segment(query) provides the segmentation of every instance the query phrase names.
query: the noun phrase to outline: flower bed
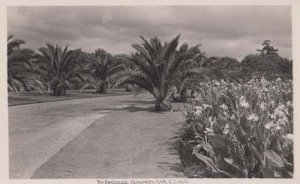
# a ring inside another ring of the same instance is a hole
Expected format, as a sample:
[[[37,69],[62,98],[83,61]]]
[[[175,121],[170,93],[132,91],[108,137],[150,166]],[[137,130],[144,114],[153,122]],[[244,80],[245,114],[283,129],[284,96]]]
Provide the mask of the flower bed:
[[[293,177],[293,114],[292,81],[283,81],[279,78],[273,81],[267,81],[263,78],[254,78],[245,84],[229,83],[222,80],[199,84],[197,93],[194,96],[193,100],[187,108],[185,131],[182,136],[180,150],[181,160],[189,177],[213,177],[272,178],[276,177],[283,178]]]

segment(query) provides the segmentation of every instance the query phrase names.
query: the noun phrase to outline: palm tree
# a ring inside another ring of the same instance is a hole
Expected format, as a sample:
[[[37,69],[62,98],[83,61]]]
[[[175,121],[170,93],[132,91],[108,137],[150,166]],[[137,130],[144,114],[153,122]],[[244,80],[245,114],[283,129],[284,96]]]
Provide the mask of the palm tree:
[[[43,47],[39,49],[40,54],[37,54],[36,59],[37,57],[36,63],[38,66],[39,70],[43,75],[46,82],[48,86],[48,90],[53,89],[53,96],[59,96],[65,91],[67,87],[71,88],[74,81],[78,81],[84,83],[85,81],[81,73],[81,70],[83,67],[80,62],[80,49],[70,50],[69,51],[68,46],[64,48],[47,43],[47,47]]]
[[[153,38],[148,41],[142,36],[143,44],[132,44],[133,48],[136,49],[138,54],[133,54],[128,58],[137,68],[133,70],[127,70],[121,73],[120,72],[118,85],[123,84],[134,84],[146,90],[152,94],[156,100],[155,105],[155,109],[159,111],[162,110],[166,110],[171,108],[170,102],[170,98],[173,92],[174,83],[174,79],[178,73],[185,61],[192,56],[194,52],[198,45],[190,48],[183,52],[177,52],[178,42],[180,34],[169,42],[162,43],[158,38]]]
[[[86,88],[88,86],[92,86],[96,88],[96,92],[99,93],[106,93],[108,89],[111,82],[111,77],[120,71],[124,69],[124,65],[115,57],[105,51],[105,50],[101,49],[97,49],[94,53],[90,55],[89,59],[90,63],[88,68],[85,73],[89,74],[91,76],[87,81],[86,85],[82,88]]]
[[[194,77],[199,77],[199,75],[207,75],[207,71],[208,73],[210,71],[205,68],[201,68],[201,63],[204,57],[204,53],[200,51],[199,47],[192,50],[194,51],[190,54],[190,57],[187,57],[183,63],[180,67],[177,74],[174,78],[174,84],[176,88],[176,92],[172,97],[174,101],[186,102],[187,98],[187,93],[188,89],[191,89],[193,85],[191,79]],[[182,44],[177,52],[177,54],[183,53],[188,51],[189,47],[188,44],[184,43],[185,44]]]
[[[124,69],[128,69],[133,70],[137,67],[129,60],[128,61],[128,56],[125,54],[117,54],[119,55],[115,55],[115,57],[117,61],[118,62],[122,63],[122,64],[124,67]],[[134,91],[134,85],[132,84],[125,84],[121,86],[124,87],[126,92],[130,92]],[[115,76],[116,79],[119,76]],[[135,91],[136,93],[136,90]]]
[[[265,40],[262,44],[262,46],[265,46],[261,49],[257,49],[257,52],[258,50],[261,54],[265,54],[269,55],[267,54],[272,54],[277,55],[277,51],[278,53],[279,49],[274,49],[273,45],[272,47],[271,45],[271,41],[269,40]]]
[[[26,42],[20,39],[15,39],[10,34],[7,41],[7,59],[8,57],[7,66],[8,89],[9,90],[19,94],[20,91],[39,91],[45,95],[45,87],[42,82],[39,75],[35,70],[31,60],[34,54],[33,50],[27,49],[21,49],[20,46]]]

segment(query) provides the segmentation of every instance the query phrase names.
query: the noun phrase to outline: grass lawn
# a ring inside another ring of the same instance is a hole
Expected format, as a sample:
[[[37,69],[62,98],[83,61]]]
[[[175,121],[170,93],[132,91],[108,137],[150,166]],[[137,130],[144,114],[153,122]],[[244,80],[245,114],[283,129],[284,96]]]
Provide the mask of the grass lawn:
[[[109,92],[105,94],[101,94],[95,93],[95,90],[84,90],[80,95],[79,90],[68,90],[66,94],[67,95],[59,96],[54,96],[50,95],[48,96],[44,96],[37,92],[33,92],[27,93],[29,92],[20,93],[19,96],[15,93],[9,92],[8,95],[8,106],[12,106],[30,104],[48,102],[57,101],[68,100],[86,98],[90,98],[107,96],[111,96],[126,95],[131,94],[131,92],[127,92],[123,89],[111,89],[113,90],[109,90]]]

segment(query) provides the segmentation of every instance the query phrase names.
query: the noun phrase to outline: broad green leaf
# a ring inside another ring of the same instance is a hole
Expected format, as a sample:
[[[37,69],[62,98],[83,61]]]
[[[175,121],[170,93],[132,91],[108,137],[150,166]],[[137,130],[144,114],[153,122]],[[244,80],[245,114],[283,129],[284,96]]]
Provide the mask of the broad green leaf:
[[[242,129],[246,134],[250,134],[251,130],[250,124],[250,120],[249,122],[246,117],[245,116],[245,115],[241,117],[240,120],[240,124]]]
[[[234,146],[234,145],[230,139],[224,136],[217,134],[213,135],[208,135],[208,137],[211,143],[214,147],[223,151],[226,152],[228,151],[228,147],[229,147],[233,148]]]
[[[215,164],[212,159],[197,152],[193,152],[194,155],[200,160],[205,163],[206,166],[214,172],[218,172],[219,170],[217,166]]]
[[[235,163],[233,158],[224,158],[224,161],[228,164],[234,168],[230,169],[230,172],[233,173],[235,174],[233,175],[237,175],[234,177],[245,177],[245,173],[244,173],[242,168]]]
[[[246,133],[242,130],[241,126],[238,122],[236,125],[237,129],[237,133],[236,134],[238,138],[238,139],[242,144],[246,144],[248,142],[247,139]]]
[[[225,161],[229,164],[233,164],[233,159],[231,158],[224,158]]]
[[[267,150],[266,152],[265,150],[265,156],[268,161],[269,165],[277,168],[281,168],[284,167],[284,163],[282,159],[278,154],[271,150]]]
[[[257,126],[256,129],[257,137],[259,142],[263,142],[264,140],[264,127],[260,126]]]
[[[274,178],[274,171],[270,169],[263,167],[261,167],[262,175],[263,173],[263,178]]]
[[[252,144],[250,144],[250,147],[253,152],[255,156],[259,161],[263,166],[264,164],[263,154],[257,150],[255,146]]]
[[[203,150],[206,151],[206,152],[210,158],[214,158],[215,157],[215,153],[212,146],[211,145],[211,144],[204,142],[203,141],[202,146]]]

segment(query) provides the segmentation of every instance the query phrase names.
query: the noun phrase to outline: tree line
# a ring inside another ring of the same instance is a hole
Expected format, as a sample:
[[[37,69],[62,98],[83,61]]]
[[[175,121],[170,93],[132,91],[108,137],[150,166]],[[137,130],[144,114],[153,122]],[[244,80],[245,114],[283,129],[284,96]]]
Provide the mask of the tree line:
[[[236,58],[226,57],[207,57],[206,54],[199,49],[199,45],[189,46],[187,43],[179,44],[180,34],[168,42],[163,42],[156,37],[148,39],[140,36],[142,43],[131,45],[136,50],[130,55],[123,54],[113,55],[103,49],[97,49],[91,53],[85,52],[80,49],[69,49],[68,46],[63,47],[49,43],[35,51],[21,47],[25,44],[24,40],[13,38],[13,36],[9,36],[7,42],[7,77],[8,91],[18,93],[25,91],[39,91],[43,94],[48,95],[60,96],[65,94],[68,89],[78,89],[83,90],[87,88],[93,88],[98,93],[105,93],[110,89],[116,87],[122,87],[129,91],[133,90],[138,91],[145,90],[152,94],[156,101],[155,106],[156,110],[166,110],[171,108],[170,100],[185,101],[187,98],[188,91],[193,91],[195,85],[203,80],[220,79],[227,80],[233,82],[242,82],[249,79],[253,76],[263,76],[269,79],[280,77],[284,79],[292,79],[292,61],[288,59],[280,57],[277,53],[278,49],[274,49],[270,44],[269,40],[263,41],[263,49],[258,49],[259,53],[246,56],[240,63]]]

